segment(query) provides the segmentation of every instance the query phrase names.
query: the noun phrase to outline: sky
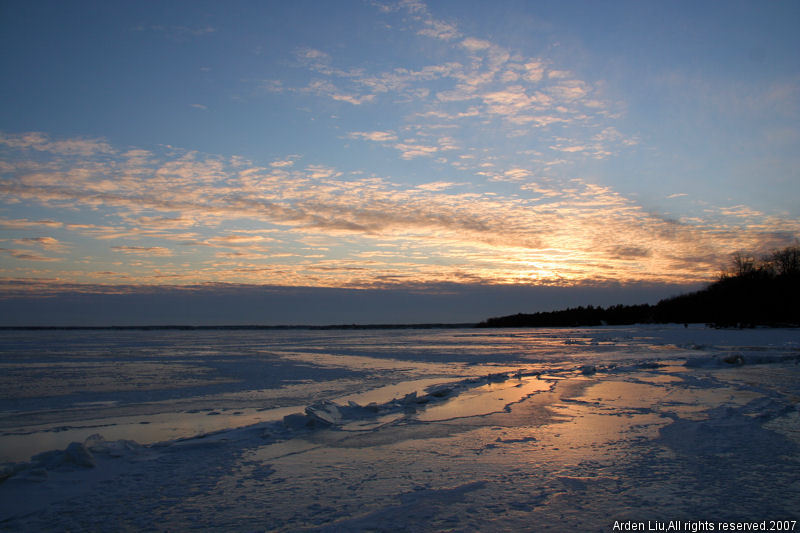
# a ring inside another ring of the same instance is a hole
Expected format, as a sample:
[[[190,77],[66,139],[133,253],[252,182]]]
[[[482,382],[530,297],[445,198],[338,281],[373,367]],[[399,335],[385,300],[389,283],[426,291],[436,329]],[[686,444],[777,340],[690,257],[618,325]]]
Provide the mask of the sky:
[[[458,321],[579,304],[642,303],[712,282],[736,250],[760,253],[799,242],[800,224],[800,2],[754,2],[402,1],[377,0],[298,2],[94,2],[0,1],[0,304],[5,324],[307,322]]]

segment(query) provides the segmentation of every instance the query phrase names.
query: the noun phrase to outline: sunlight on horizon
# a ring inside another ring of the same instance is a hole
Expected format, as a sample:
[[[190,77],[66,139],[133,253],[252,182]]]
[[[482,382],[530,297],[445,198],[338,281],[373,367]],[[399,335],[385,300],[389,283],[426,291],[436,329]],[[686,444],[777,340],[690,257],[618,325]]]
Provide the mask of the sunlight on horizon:
[[[0,93],[8,104],[0,115],[0,283],[6,292],[115,291],[124,286],[192,286],[218,283],[343,288],[411,287],[440,284],[570,286],[644,283],[690,285],[713,280],[734,250],[764,252],[796,242],[800,229],[797,195],[798,84],[796,62],[786,52],[798,38],[782,25],[768,34],[755,23],[751,33],[731,35],[726,21],[783,21],[793,5],[741,6],[719,16],[700,5],[694,14],[663,6],[650,36],[614,16],[618,9],[588,5],[584,16],[567,7],[517,6],[511,19],[484,17],[491,4],[476,4],[474,13],[452,5],[415,2],[375,4],[348,3],[344,9],[318,4],[310,14],[288,5],[251,6],[240,13],[186,4],[186,13],[170,13],[157,6],[116,5],[93,21],[82,18],[80,8],[11,5],[2,24],[8,45]],[[742,62],[735,46],[762,46],[771,63]],[[675,38],[661,27],[680,32],[704,31],[699,42],[665,47]],[[202,12],[209,22],[195,31],[181,17]],[[615,40],[596,32],[596,17],[617,29]],[[642,24],[654,24],[653,16],[629,5]],[[72,41],[75,55],[65,57],[57,42]],[[534,32],[517,20],[550,22]],[[70,73],[44,84],[42,77],[62,69]],[[59,17],[72,21],[53,32],[48,24]],[[25,44],[41,38],[49,55]],[[77,89],[76,83],[102,75],[98,83]],[[96,57],[97,43],[104,43],[107,55]],[[714,68],[696,70],[686,58]],[[131,84],[132,63],[141,86]],[[22,30],[13,26],[16,19],[28,21]]]

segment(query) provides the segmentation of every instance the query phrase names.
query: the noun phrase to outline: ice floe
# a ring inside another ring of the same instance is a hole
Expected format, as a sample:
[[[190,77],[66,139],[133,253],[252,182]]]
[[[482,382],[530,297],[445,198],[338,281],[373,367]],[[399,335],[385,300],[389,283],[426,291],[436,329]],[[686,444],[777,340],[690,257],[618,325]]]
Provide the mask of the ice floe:
[[[298,335],[265,348],[266,339],[250,334],[233,339],[248,350],[239,390],[226,396],[215,388],[186,389],[186,402],[117,398],[101,393],[19,401],[26,410],[12,415],[10,401],[0,414],[0,438],[36,439],[44,434],[71,438],[0,468],[0,529],[12,531],[85,530],[272,530],[277,531],[608,530],[615,519],[735,519],[791,517],[800,506],[800,409],[800,331],[715,331],[683,326],[531,331],[404,333],[398,337]],[[184,415],[194,421],[214,421],[191,433],[155,441],[145,430]],[[205,362],[184,346],[171,376],[185,370],[195,384],[197,368],[229,369],[222,356]],[[83,415],[122,411],[131,412],[130,438],[115,438],[116,425]],[[195,340],[205,354],[237,353],[233,341],[220,337],[214,350]],[[257,376],[267,376],[272,364],[286,380],[263,385],[245,374],[260,367]],[[50,423],[47,434],[23,423],[26,417]],[[219,388],[228,378],[210,372],[208,382]],[[318,353],[327,373],[315,372]]]

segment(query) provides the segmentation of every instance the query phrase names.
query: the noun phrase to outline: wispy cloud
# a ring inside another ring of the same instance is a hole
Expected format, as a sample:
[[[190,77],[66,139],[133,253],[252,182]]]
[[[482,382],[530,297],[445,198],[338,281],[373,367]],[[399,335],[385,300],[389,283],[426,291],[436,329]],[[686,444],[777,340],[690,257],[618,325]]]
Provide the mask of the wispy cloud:
[[[466,171],[470,163],[458,157],[482,148],[474,142],[474,131],[479,129],[485,138],[534,138],[537,144],[578,160],[585,157],[604,158],[620,153],[636,144],[635,136],[622,134],[610,122],[615,105],[605,101],[602,91],[590,82],[542,57],[528,56],[482,37],[467,35],[453,22],[437,19],[422,1],[404,1],[390,4],[378,4],[388,13],[403,12],[408,29],[425,38],[432,38],[443,61],[414,68],[402,65],[376,73],[361,65],[344,64],[334,51],[305,48],[295,51],[296,64],[310,73],[307,85],[293,87],[281,82],[272,84],[273,90],[313,95],[373,109],[377,106],[413,103],[413,110],[391,127],[373,131],[353,131],[346,135],[352,139],[382,143],[398,151],[401,158],[407,160],[433,156],[438,161],[449,162]],[[448,143],[429,142],[436,128],[452,128]],[[413,137],[403,134],[410,131],[416,133]],[[568,134],[569,142],[562,141]]]
[[[360,139],[380,143],[391,147],[400,152],[401,159],[413,159],[419,157],[433,156],[441,152],[454,150],[458,149],[458,144],[452,137],[446,136],[441,136],[431,142],[422,142],[414,138],[405,138],[401,140],[394,132],[388,131],[375,131],[371,132],[351,132],[348,136],[353,139]]]
[[[440,19],[433,17],[425,3],[417,0],[402,0],[391,7],[385,6],[385,11],[390,11],[394,9],[400,9],[406,11],[410,16],[419,26],[416,30],[418,34],[441,40],[448,41],[459,38],[461,35],[456,25]]]
[[[274,161],[270,163],[270,166],[274,168],[283,168],[290,167],[294,165],[294,160],[292,159],[285,159],[287,160],[282,160]]]
[[[394,133],[389,131],[372,131],[370,132],[352,132],[348,134],[351,138],[367,140],[377,142],[383,142],[396,141],[398,136]]]
[[[495,175],[492,179],[499,181],[520,181],[524,180],[532,175],[531,171],[527,169],[523,168],[514,168],[507,170],[500,175]]]
[[[168,248],[156,246],[145,247],[141,246],[112,246],[111,250],[115,252],[119,252],[127,254],[131,254],[149,256],[169,256],[173,255],[172,251]]]
[[[366,94],[346,91],[338,87],[329,81],[319,80],[315,80],[305,87],[296,90],[303,92],[313,93],[322,96],[326,96],[336,101],[342,101],[357,106],[374,100],[375,94]]]
[[[419,34],[443,40],[451,40],[456,38],[460,35],[455,25],[442,21],[430,18],[423,21],[425,27],[417,31]]]
[[[25,219],[0,219],[0,229],[19,230],[23,229],[46,228],[59,228],[65,225],[61,222],[52,220],[43,220],[33,221]]]
[[[45,256],[29,250],[0,248],[0,253],[7,255],[19,260],[41,262],[48,262],[59,261],[62,259]]]
[[[436,155],[435,154],[441,150],[438,146],[421,144],[412,142],[405,142],[399,143],[393,145],[396,149],[400,151],[402,159],[411,159],[419,157]]]
[[[31,286],[86,283],[173,285],[224,283],[365,287],[422,283],[526,283],[562,285],[593,282],[694,282],[712,275],[731,250],[766,248],[792,242],[800,232],[798,220],[754,209],[735,199],[722,206],[704,205],[689,216],[669,218],[603,182],[596,169],[621,154],[641,155],[640,137],[620,118],[626,106],[607,96],[606,85],[579,68],[502,41],[435,14],[442,10],[417,0],[374,1],[387,31],[399,32],[426,53],[404,64],[401,53],[383,55],[380,63],[360,59],[342,46],[301,46],[288,53],[266,81],[250,76],[259,96],[305,112],[317,135],[331,137],[321,150],[316,143],[301,154],[269,151],[264,160],[252,162],[243,157],[202,153],[173,146],[119,146],[101,138],[57,138],[42,132],[0,133],[0,279],[29,281]],[[793,80],[753,93],[690,85],[708,105],[734,105],[750,114],[782,112],[797,117],[797,82]],[[214,27],[150,26],[135,30],[175,39],[205,38],[215,34]],[[692,199],[690,190],[682,187],[667,197]],[[788,146],[793,139],[789,133],[772,132]],[[204,111],[207,105],[189,99],[183,104]],[[369,157],[352,157],[369,144]]]
[[[451,188],[457,185],[456,183],[444,181],[439,181],[435,182],[431,182],[416,186],[415,189],[418,189],[426,191],[441,191],[446,189]]]
[[[407,187],[378,178],[351,175],[327,165],[257,167],[244,160],[169,149],[144,153],[116,150],[87,156],[65,155],[55,143],[49,153],[38,147],[8,148],[7,156],[20,163],[30,156],[43,164],[32,174],[21,169],[4,175],[0,190],[6,202],[18,202],[50,211],[46,220],[2,219],[0,228],[11,233],[15,248],[3,248],[3,254],[18,261],[58,262],[25,247],[61,252],[64,239],[27,233],[48,230],[80,235],[82,239],[109,243],[108,269],[91,274],[114,284],[121,279],[141,283],[241,282],[331,286],[373,286],[389,283],[457,282],[567,284],[610,281],[689,282],[706,278],[732,249],[750,249],[788,242],[800,232],[800,224],[740,206],[710,209],[699,219],[671,220],[655,215],[608,187],[580,180],[556,181],[538,178],[528,167],[512,167],[494,171],[494,177],[520,186],[504,194],[474,185],[442,181]],[[106,224],[79,223],[71,214],[87,208],[103,212]],[[180,257],[182,264],[153,266],[146,258]],[[48,277],[77,281],[75,272],[51,270]],[[112,265],[114,254],[123,254],[144,260]],[[5,277],[24,277],[22,266],[4,269]],[[77,242],[69,250],[76,255],[85,253]]]
[[[109,154],[114,152],[110,145],[99,139],[84,139],[80,138],[72,139],[52,140],[45,134],[38,132],[34,132],[19,134],[7,134],[0,132],[0,144],[15,149],[30,149],[66,155],[73,155],[90,156],[104,153]]]
[[[20,246],[36,246],[49,251],[60,252],[66,251],[69,246],[51,237],[25,237],[25,238],[14,239],[14,243]]]

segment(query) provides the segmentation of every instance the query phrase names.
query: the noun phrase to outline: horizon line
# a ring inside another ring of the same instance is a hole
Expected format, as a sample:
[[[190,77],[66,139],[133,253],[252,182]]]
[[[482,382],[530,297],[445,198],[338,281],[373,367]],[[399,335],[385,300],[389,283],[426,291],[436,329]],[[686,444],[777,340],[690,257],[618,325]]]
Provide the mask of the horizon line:
[[[300,324],[267,325],[249,324],[191,325],[172,324],[166,325],[142,325],[78,326],[59,326],[55,325],[45,326],[0,326],[0,330],[5,331],[17,330],[22,331],[57,330],[284,330],[301,329],[324,330],[369,329],[451,329],[475,327],[479,322],[465,322],[463,323],[394,323],[372,324],[334,324],[322,325]]]

